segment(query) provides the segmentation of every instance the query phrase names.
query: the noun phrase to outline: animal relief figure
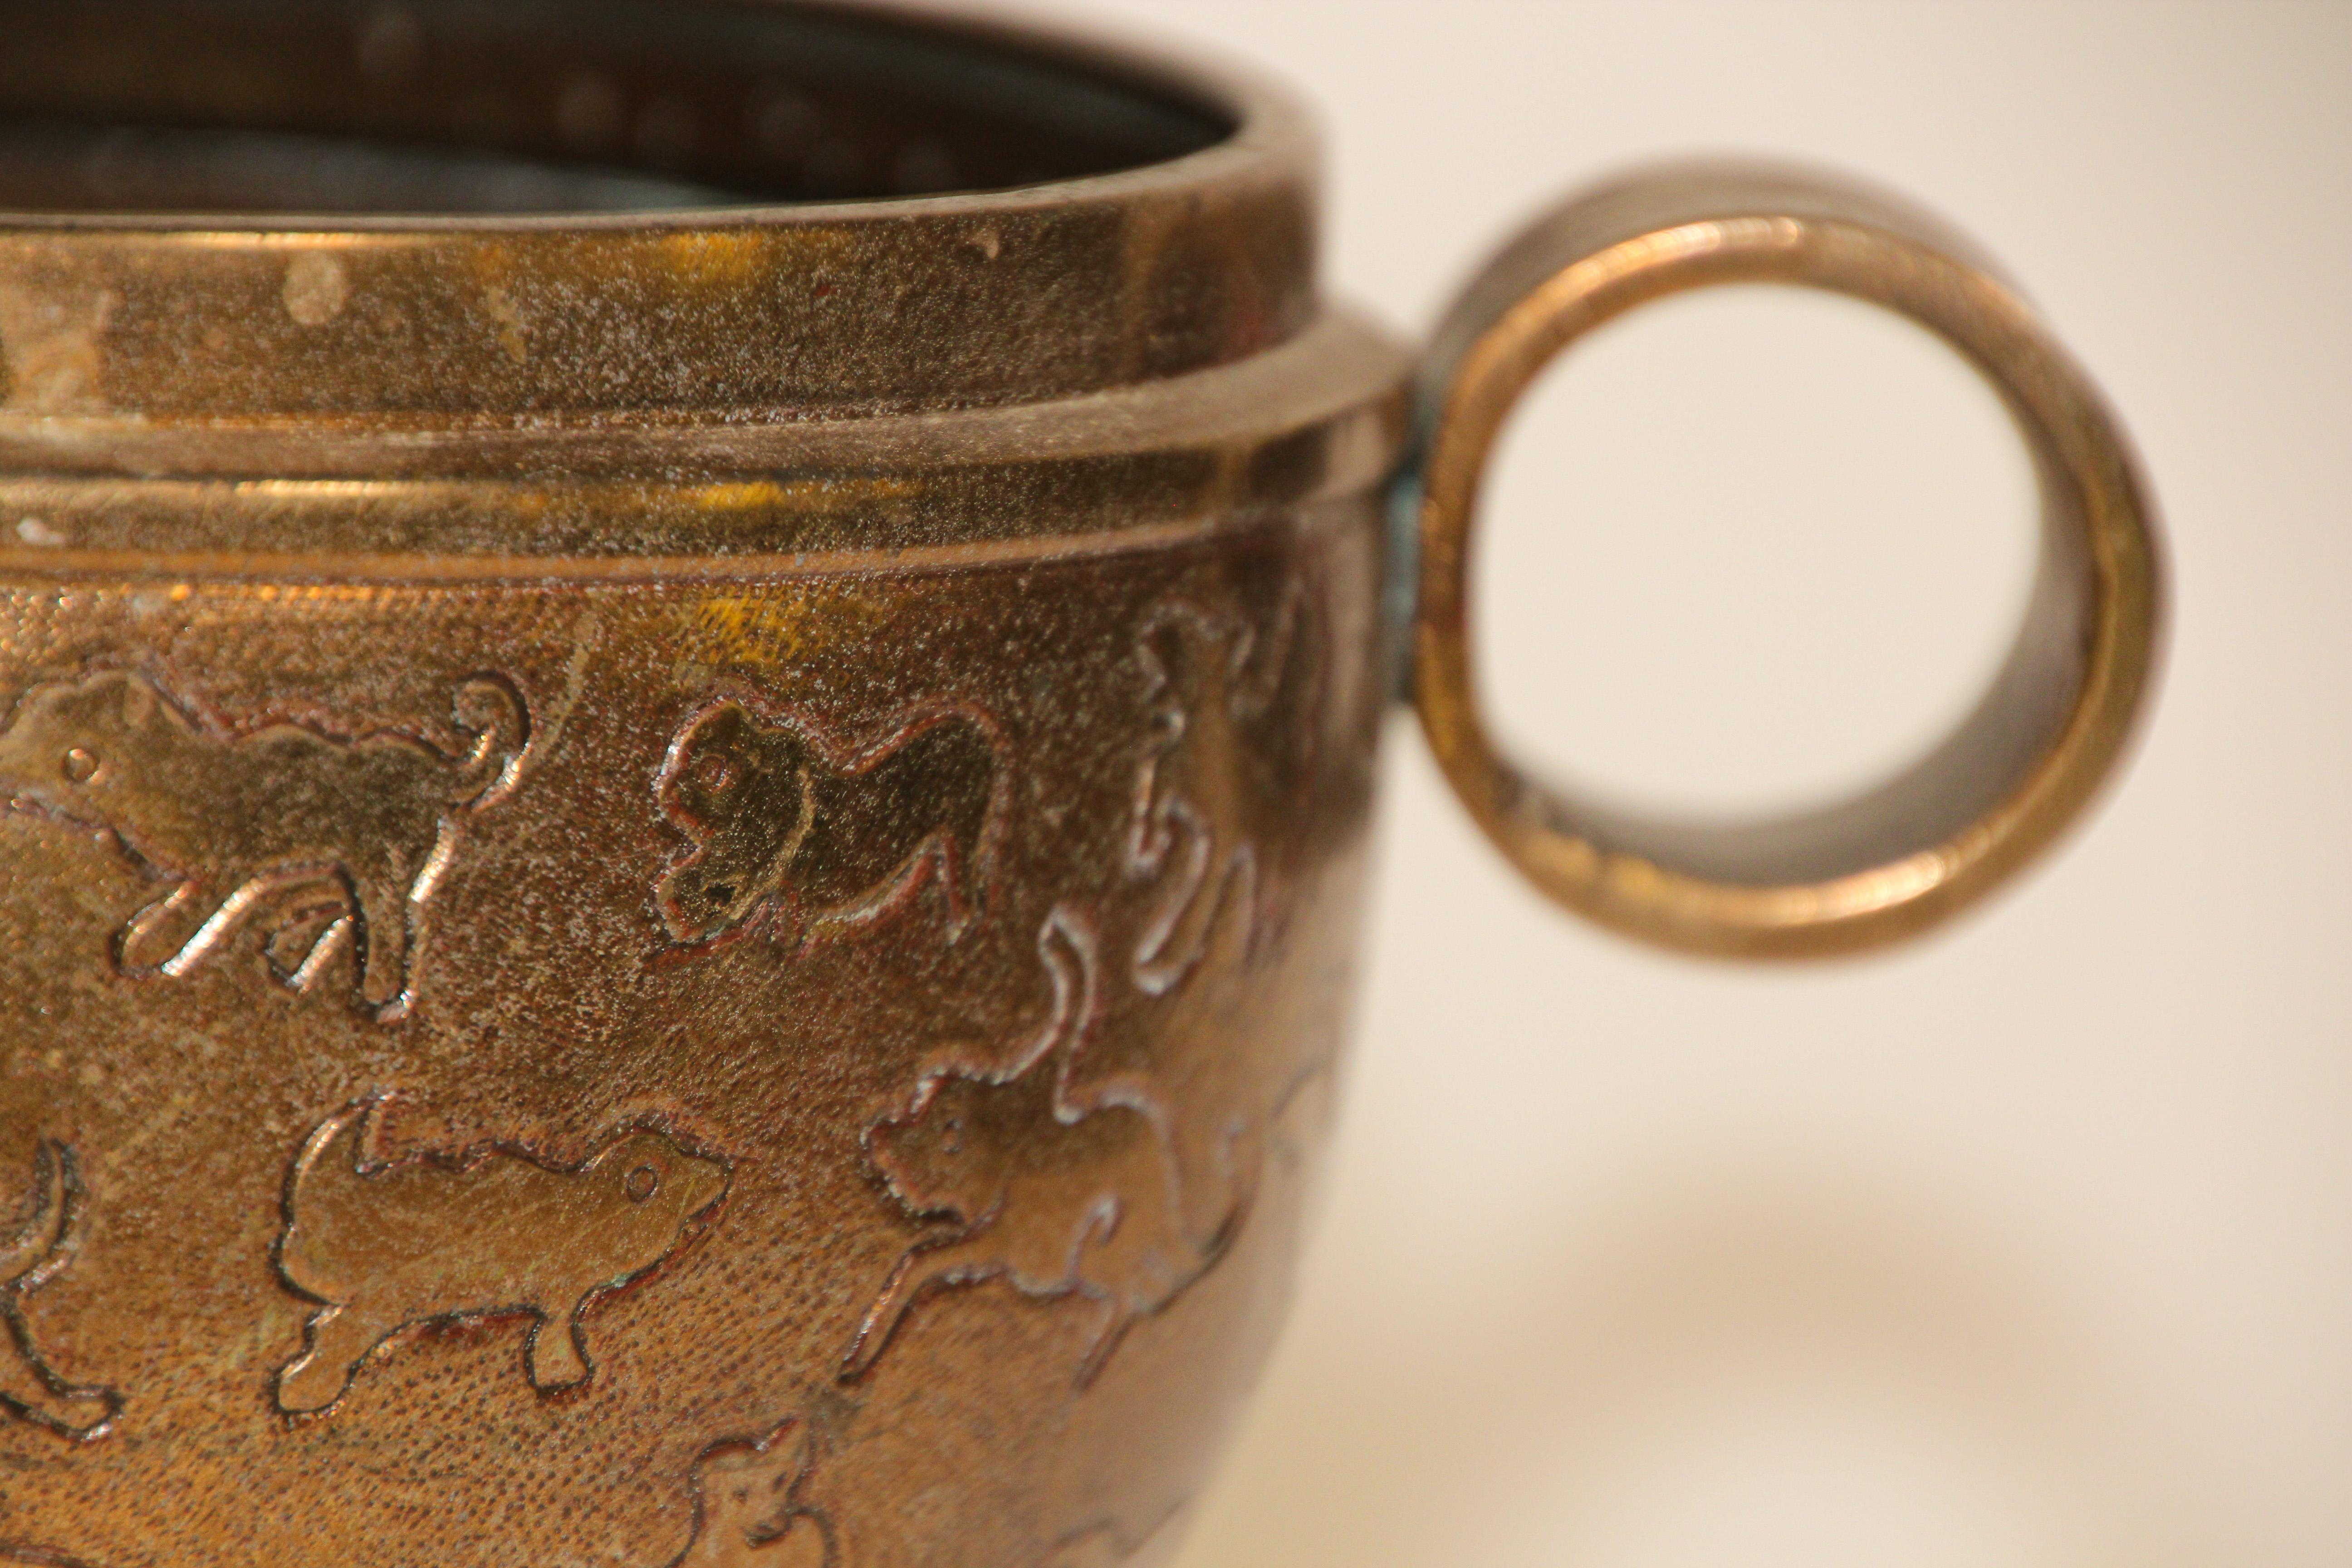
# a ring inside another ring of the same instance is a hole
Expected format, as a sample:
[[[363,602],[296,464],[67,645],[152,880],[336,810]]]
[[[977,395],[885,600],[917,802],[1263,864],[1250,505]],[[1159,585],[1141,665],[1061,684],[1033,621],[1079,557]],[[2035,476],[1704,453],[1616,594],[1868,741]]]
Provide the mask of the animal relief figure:
[[[1136,637],[1153,733],[1135,774],[1119,887],[1107,896],[1057,906],[1038,939],[1055,998],[1045,1026],[1007,1063],[951,1052],[921,1077],[910,1100],[868,1129],[868,1156],[908,1215],[942,1223],[902,1256],[844,1360],[847,1379],[870,1373],[909,1313],[929,1294],[1000,1277],[1033,1300],[1085,1299],[1098,1317],[1076,1381],[1090,1385],[1136,1321],[1163,1310],[1223,1257],[1249,1215],[1265,1158],[1265,1096],[1255,1088],[1243,977],[1256,950],[1263,885],[1260,840],[1290,837],[1313,763],[1320,671],[1308,594],[1286,577],[1263,636],[1249,620],[1172,600],[1153,607]],[[1102,990],[1106,944],[1121,971],[1118,1004]]]
[[[1144,617],[1136,640],[1151,731],[1136,773],[1124,854],[1125,885],[1099,901],[1093,912],[1132,993],[1116,998],[1075,1068],[1069,1092],[1088,1102],[1144,1098],[1167,1108],[1166,1125],[1183,1180],[1188,1233],[1209,1236],[1240,1223],[1261,1177],[1270,1096],[1260,1077],[1271,1064],[1256,1046],[1250,975],[1275,951],[1289,898],[1284,848],[1299,838],[1297,814],[1308,807],[1321,719],[1322,642],[1311,594],[1297,574],[1283,575],[1268,611],[1215,611],[1184,600],[1160,601]]]
[[[131,917],[114,942],[115,963],[125,975],[182,977],[219,952],[256,915],[303,906],[305,940],[289,952],[283,928],[269,943],[272,966],[285,984],[308,990],[344,950],[353,954],[355,1005],[386,1024],[407,1016],[416,994],[415,957],[426,910],[470,815],[500,802],[517,784],[530,734],[523,700],[502,678],[478,677],[457,689],[453,717],[473,743],[455,757],[405,734],[379,731],[348,737],[289,721],[239,731],[199,717],[142,674],[107,671],[26,691],[0,735],[0,800],[110,835],[122,851],[170,890]],[[310,920],[325,904],[341,909],[331,920]]]
[[[40,1356],[24,1313],[25,1298],[61,1272],[68,1263],[86,1198],[71,1151],[60,1143],[44,1142],[37,1151],[30,1204],[20,1228],[0,1232],[0,1320],[5,1320],[8,1342],[0,1347],[0,1410],[79,1442],[104,1436],[122,1407],[122,1397],[110,1389],[72,1385],[51,1370]]]
[[[1135,1321],[1165,1308],[1223,1255],[1226,1236],[1195,1238],[1184,1227],[1181,1184],[1162,1110],[1139,1092],[1080,1102],[1070,1093],[1070,1064],[1096,1023],[1099,1006],[1098,967],[1092,933],[1066,909],[1049,917],[1039,941],[1055,994],[1049,1018],[1034,1045],[1001,1071],[970,1059],[947,1059],[923,1076],[909,1104],[868,1130],[868,1152],[895,1199],[910,1216],[947,1222],[907,1251],[867,1314],[845,1363],[845,1378],[861,1377],[871,1370],[913,1309],[930,1293],[1002,1278],[1024,1296],[1039,1300],[1084,1299],[1097,1309],[1096,1329],[1076,1374],[1080,1388],[1092,1384]]]
[[[695,1467],[696,1526],[688,1546],[667,1568],[826,1568],[833,1561],[827,1522],[804,1496],[815,1458],[805,1430],[795,1417],[757,1440],[721,1443],[705,1450]]]
[[[1158,900],[1131,952],[1135,983],[1155,995],[1174,988],[1202,961],[1213,925],[1228,900],[1241,907],[1244,921],[1255,921],[1261,870],[1257,843],[1272,817],[1297,805],[1293,796],[1314,742],[1316,718],[1308,697],[1317,675],[1305,594],[1293,583],[1265,636],[1241,621],[1180,600],[1162,603],[1148,616],[1137,640],[1156,736],[1139,771],[1127,852],[1129,875],[1156,884]]]
[[[670,938],[681,944],[705,944],[761,921],[780,941],[813,943],[877,921],[909,900],[927,880],[936,882],[944,903],[949,940],[958,940],[981,913],[1003,816],[1000,742],[988,722],[966,710],[942,708],[899,721],[863,745],[841,744],[804,717],[732,695],[701,709],[679,731],[656,780],[660,807],[689,846],[671,860],[656,886],[656,901]]]
[[[582,1319],[589,1301],[643,1279],[686,1245],[691,1226],[716,1205],[730,1184],[726,1163],[689,1151],[664,1132],[635,1129],[610,1136],[578,1167],[551,1166],[523,1153],[493,1148],[452,1160],[430,1155],[373,1168],[364,1161],[364,1136],[374,1107],[364,1103],[324,1123],[309,1138],[289,1175],[278,1267],[291,1288],[320,1305],[308,1322],[304,1352],[282,1369],[277,1382],[277,1403],[289,1415],[324,1411],[340,1400],[363,1361],[406,1331],[432,1323],[527,1314],[535,1320],[524,1352],[528,1378],[542,1392],[568,1388],[592,1378]]]

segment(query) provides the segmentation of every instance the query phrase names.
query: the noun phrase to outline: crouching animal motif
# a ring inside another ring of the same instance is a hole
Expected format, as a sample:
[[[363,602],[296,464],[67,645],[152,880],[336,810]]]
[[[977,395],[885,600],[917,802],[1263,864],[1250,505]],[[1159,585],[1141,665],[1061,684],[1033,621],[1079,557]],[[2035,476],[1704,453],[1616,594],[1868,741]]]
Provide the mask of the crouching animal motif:
[[[1163,1111],[1130,1085],[1116,1100],[1074,1100],[1071,1061],[1093,1026],[1097,1009],[1097,963],[1090,937],[1068,917],[1057,912],[1039,939],[1056,999],[1039,1040],[1004,1071],[954,1062],[925,1074],[907,1109],[877,1122],[867,1133],[868,1154],[898,1202],[912,1216],[945,1219],[950,1226],[908,1251],[866,1316],[844,1364],[845,1378],[869,1373],[914,1306],[933,1291],[1003,1278],[1024,1296],[1044,1300],[1080,1298],[1095,1304],[1099,1319],[1076,1375],[1080,1388],[1092,1384],[1135,1321],[1163,1309],[1220,1258],[1238,1221],[1238,1210],[1212,1238],[1196,1238],[1186,1231],[1181,1175]]]
[[[903,722],[864,747],[835,744],[807,720],[731,696],[703,709],[679,731],[656,780],[661,809],[689,843],[661,876],[656,897],[668,933],[678,943],[706,943],[767,914],[779,937],[814,942],[879,918],[909,899],[932,871],[945,905],[949,940],[957,940],[978,916],[1002,814],[998,740],[980,718],[961,710],[940,710]]]
[[[805,1427],[794,1417],[758,1440],[720,1443],[704,1451],[696,1466],[696,1531],[688,1547],[667,1568],[826,1568],[833,1561],[827,1521],[806,1496],[814,1458]]]
[[[424,910],[450,860],[463,820],[512,791],[528,741],[528,717],[520,697],[504,680],[482,677],[457,688],[453,716],[474,743],[455,758],[401,733],[375,732],[345,739],[299,723],[278,722],[240,733],[200,718],[142,675],[110,670],[26,691],[0,736],[0,800],[110,835],[125,853],[172,889],[137,912],[115,938],[115,962],[125,974],[181,977],[218,952],[257,914],[301,901],[313,918],[325,899],[342,911],[322,926],[314,919],[297,953],[273,942],[270,960],[284,983],[307,990],[347,945],[354,956],[356,1005],[385,1023],[405,1016],[415,994],[415,955]]]
[[[5,1320],[6,1343],[0,1343],[0,1409],[74,1440],[90,1440],[105,1435],[122,1406],[121,1397],[110,1389],[73,1386],[52,1371],[38,1353],[23,1311],[24,1299],[65,1268],[85,1200],[72,1152],[61,1144],[43,1143],[37,1152],[29,1215],[12,1238],[0,1243],[0,1320]]]
[[[525,1314],[535,1318],[524,1356],[530,1381],[541,1391],[577,1385],[593,1376],[581,1321],[588,1301],[642,1279],[683,1247],[692,1224],[715,1205],[730,1184],[725,1163],[688,1151],[667,1134],[637,1129],[609,1137],[581,1166],[562,1168],[496,1148],[453,1161],[429,1155],[371,1170],[362,1159],[370,1108],[362,1105],[325,1123],[307,1141],[289,1178],[278,1262],[286,1282],[320,1306],[309,1321],[304,1352],[278,1373],[277,1401],[289,1415],[324,1411],[339,1401],[364,1360],[404,1331],[435,1322]]]

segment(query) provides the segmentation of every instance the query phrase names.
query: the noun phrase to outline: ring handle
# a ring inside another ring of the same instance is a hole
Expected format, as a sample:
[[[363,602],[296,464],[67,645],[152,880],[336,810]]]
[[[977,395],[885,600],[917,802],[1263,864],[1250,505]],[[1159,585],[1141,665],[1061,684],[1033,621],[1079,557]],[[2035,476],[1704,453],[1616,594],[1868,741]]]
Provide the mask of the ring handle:
[[[1922,932],[1987,894],[2033,859],[2078,816],[2118,760],[2153,688],[2161,616],[2160,552],[2153,515],[2126,437],[2084,373],[1969,244],[1896,201],[1834,177],[1781,167],[1718,163],[1654,172],[1572,200],[1529,228],[1473,282],[1433,340],[1421,374],[1417,508],[1418,594],[1412,627],[1413,697],[1438,763],[1477,824],[1516,866],[1556,902],[1624,934],[1683,952],[1759,959],[1857,952]],[[2030,450],[2041,484],[2042,524],[2038,575],[2021,637],[1979,707],[1923,760],[1858,798],[1783,819],[1732,825],[1661,820],[1587,803],[1540,785],[1496,747],[1481,712],[1471,643],[1469,573],[1481,488],[1495,440],[1520,396],[1549,362],[1592,329],[1645,302],[1690,289],[1752,281],[1809,286],[1873,302],[1925,326],[1958,352],[1999,393]]]

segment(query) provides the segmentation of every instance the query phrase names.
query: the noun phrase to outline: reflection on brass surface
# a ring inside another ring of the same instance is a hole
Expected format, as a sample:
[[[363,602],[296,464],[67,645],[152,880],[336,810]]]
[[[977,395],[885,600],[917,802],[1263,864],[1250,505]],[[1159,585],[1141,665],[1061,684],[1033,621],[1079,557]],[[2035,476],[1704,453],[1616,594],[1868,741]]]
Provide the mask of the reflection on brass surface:
[[[1597,280],[1569,216],[1488,278],[1432,362],[1423,595],[1410,615],[1388,491],[1411,439],[1407,357],[1317,291],[1312,163],[1299,111],[1264,87],[999,27],[804,0],[0,0],[0,1560],[60,1568],[459,1568],[592,1561],[652,1568],[1158,1568],[1280,1321],[1334,1088],[1363,897],[1376,744],[1410,631],[1423,714],[1475,815],[1561,900],[1664,942],[1754,951],[1678,907],[1669,861],[1611,860],[1597,905],[1577,837],[1476,746],[1458,581],[1484,437]],[[1999,746],[1944,770],[1962,893],[2012,871],[2082,804],[2144,690],[2155,598],[2118,478],[2042,430],[2063,481],[2037,641],[1987,703]],[[1958,895],[1873,925],[1817,899],[1805,854],[1747,873],[1792,950],[1839,948],[1924,926]],[[1701,226],[1739,257],[1837,254],[1903,309],[1937,308],[1874,275],[1894,240],[1767,213]],[[1903,276],[1951,281],[1998,367],[2058,365],[2012,299],[1915,246]],[[1916,867],[1918,847],[1866,812],[1829,836],[1867,879]],[[1639,201],[1617,210],[1627,301],[1667,255]],[[2025,413],[2096,412],[2063,375],[2022,386]]]
[[[610,1138],[577,1169],[552,1169],[524,1154],[495,1149],[447,1162],[421,1156],[387,1168],[370,1169],[364,1158],[365,1133],[375,1107],[362,1105],[327,1121],[309,1139],[288,1178],[286,1226],[277,1249],[279,1270],[292,1288],[320,1305],[305,1326],[303,1353],[282,1369],[276,1381],[277,1404],[290,1415],[328,1410],[341,1396],[362,1362],[398,1335],[431,1323],[520,1314],[535,1318],[523,1355],[530,1382],[541,1392],[568,1389],[592,1377],[583,1316],[593,1300],[640,1279],[684,1244],[688,1225],[718,1203],[729,1182],[724,1163],[688,1153],[660,1131],[637,1131]]]

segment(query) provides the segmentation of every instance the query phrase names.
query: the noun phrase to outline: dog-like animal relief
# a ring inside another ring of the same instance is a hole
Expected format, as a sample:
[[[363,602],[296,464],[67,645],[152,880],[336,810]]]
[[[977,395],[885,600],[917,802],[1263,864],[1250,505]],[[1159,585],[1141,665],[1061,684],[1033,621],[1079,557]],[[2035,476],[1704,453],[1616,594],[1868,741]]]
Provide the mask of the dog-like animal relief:
[[[813,942],[869,922],[904,903],[932,873],[945,907],[949,941],[957,940],[980,915],[1002,813],[1000,746],[991,728],[971,712],[944,709],[899,722],[864,746],[836,744],[811,721],[745,698],[727,697],[701,710],[679,731],[656,780],[660,807],[689,844],[660,878],[656,898],[669,935],[681,945],[709,942],[764,916],[780,939]]]
[[[427,1156],[370,1171],[362,1161],[370,1106],[362,1105],[322,1124],[306,1142],[289,1178],[278,1264],[286,1282],[320,1306],[308,1322],[304,1352],[282,1369],[276,1386],[278,1405],[288,1415],[324,1411],[341,1399],[362,1363],[386,1342],[427,1323],[520,1314],[537,1318],[525,1351],[528,1376],[543,1392],[576,1385],[593,1377],[581,1320],[588,1301],[646,1276],[685,1245],[692,1224],[715,1205],[729,1186],[729,1167],[654,1131],[634,1130],[609,1138],[579,1167],[560,1168],[498,1148],[454,1161]]]
[[[39,1355],[23,1311],[24,1298],[57,1275],[67,1265],[85,1199],[72,1152],[62,1144],[45,1142],[37,1150],[29,1214],[13,1237],[0,1243],[0,1324],[5,1324],[5,1340],[0,1340],[0,1409],[73,1440],[88,1441],[105,1435],[122,1407],[122,1397],[110,1389],[75,1386],[56,1374]]]
[[[870,1159],[907,1214],[949,1221],[949,1228],[910,1247],[869,1310],[844,1364],[845,1378],[869,1373],[916,1304],[933,1292],[1001,1278],[1033,1300],[1084,1299],[1096,1306],[1099,1321],[1076,1375],[1080,1388],[1092,1384],[1135,1322],[1165,1308],[1222,1257],[1241,1215],[1238,1206],[1212,1237],[1196,1237],[1186,1229],[1181,1175],[1163,1110],[1130,1090],[1121,1100],[1078,1103],[1070,1095],[1071,1063],[1095,1021],[1098,963],[1082,931],[1058,913],[1041,933],[1040,947],[1054,984],[1054,1011],[1037,1044],[1003,1071],[954,1061],[927,1071],[907,1108],[875,1123],[866,1138]]]
[[[405,735],[381,731],[347,739],[287,721],[240,733],[201,720],[142,674],[109,670],[26,691],[0,736],[0,800],[108,834],[151,875],[173,886],[120,930],[113,949],[124,974],[181,977],[223,949],[256,914],[331,900],[342,910],[292,955],[270,949],[281,981],[308,990],[346,943],[354,952],[355,1004],[384,1023],[405,1016],[415,995],[415,955],[424,909],[449,863],[464,819],[500,799],[515,786],[530,733],[521,697],[501,679],[478,677],[457,689],[453,715],[475,743],[455,758]]]

